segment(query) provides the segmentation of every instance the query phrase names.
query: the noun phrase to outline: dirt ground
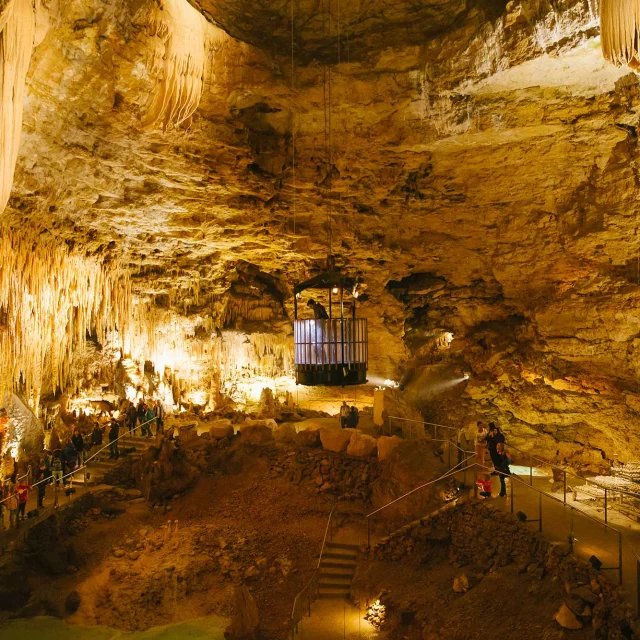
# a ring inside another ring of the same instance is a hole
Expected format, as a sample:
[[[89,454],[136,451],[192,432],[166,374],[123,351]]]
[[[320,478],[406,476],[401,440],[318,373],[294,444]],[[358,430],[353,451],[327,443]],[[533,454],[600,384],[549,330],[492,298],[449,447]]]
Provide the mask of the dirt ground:
[[[203,475],[193,489],[169,503],[170,511],[164,506],[154,508],[141,498],[124,504],[125,512],[111,520],[90,514],[82,518],[81,535],[70,535],[77,560],[74,573],[45,579],[34,571],[29,577],[33,601],[46,602],[49,609],[62,612],[67,595],[75,589],[80,596],[80,605],[76,613],[66,618],[69,622],[85,625],[101,624],[114,628],[132,630],[181,621],[214,613],[231,617],[234,585],[243,581],[249,586],[258,607],[260,622],[266,638],[284,638],[294,598],[313,571],[331,504],[329,499],[282,479],[267,478],[267,463],[253,452],[240,450],[231,455],[230,474]]]
[[[564,586],[550,578],[538,579],[530,574],[517,572],[515,565],[509,565],[487,575],[476,583],[467,567],[464,571],[471,579],[471,588],[465,593],[454,593],[453,581],[463,570],[455,568],[443,557],[434,557],[422,563],[414,557],[396,562],[375,562],[364,569],[367,579],[386,591],[380,600],[387,605],[385,622],[381,628],[380,640],[465,640],[485,638],[499,638],[503,640],[548,640],[569,637],[575,640],[584,640],[595,637],[592,629],[570,631],[570,636],[565,636],[553,618],[565,599]]]

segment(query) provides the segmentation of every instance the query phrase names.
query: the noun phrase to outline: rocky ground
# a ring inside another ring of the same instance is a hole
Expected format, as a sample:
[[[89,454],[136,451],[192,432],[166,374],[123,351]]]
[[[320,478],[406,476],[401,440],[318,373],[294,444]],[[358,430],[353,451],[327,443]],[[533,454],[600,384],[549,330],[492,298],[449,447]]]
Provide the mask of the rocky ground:
[[[20,616],[46,613],[67,616],[69,621],[80,624],[99,624],[122,629],[140,629],[214,613],[227,616],[232,615],[233,585],[242,582],[248,585],[256,602],[266,637],[281,638],[288,622],[293,599],[309,575],[320,544],[331,502],[313,486],[300,485],[272,477],[267,460],[253,451],[236,451],[231,470],[202,475],[193,489],[154,505],[136,496],[136,490],[107,492],[89,499],[56,525],[48,523],[30,533],[30,553],[3,558],[3,577],[21,575],[23,608],[17,607],[12,611]],[[50,549],[52,544],[61,552]]]

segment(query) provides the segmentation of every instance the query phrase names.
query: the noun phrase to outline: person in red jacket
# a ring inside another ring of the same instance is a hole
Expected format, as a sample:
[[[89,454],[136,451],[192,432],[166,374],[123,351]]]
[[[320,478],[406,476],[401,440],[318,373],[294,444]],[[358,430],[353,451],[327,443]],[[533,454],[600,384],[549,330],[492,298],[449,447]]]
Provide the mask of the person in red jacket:
[[[18,497],[18,519],[23,520],[25,519],[25,515],[26,507],[28,499],[28,491],[32,488],[31,485],[27,484],[21,482],[16,489]]]

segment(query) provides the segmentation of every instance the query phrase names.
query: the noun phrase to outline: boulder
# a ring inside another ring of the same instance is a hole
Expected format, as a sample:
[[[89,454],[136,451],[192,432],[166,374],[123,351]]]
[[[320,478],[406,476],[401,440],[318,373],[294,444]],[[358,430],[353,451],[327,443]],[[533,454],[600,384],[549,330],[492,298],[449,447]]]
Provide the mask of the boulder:
[[[194,440],[198,438],[198,430],[196,424],[188,424],[180,427],[179,432],[179,436],[181,444]]]
[[[214,421],[209,428],[210,439],[221,439],[233,436],[234,432],[233,425],[229,419],[221,419]]]
[[[390,437],[388,436],[381,436],[378,440],[377,444],[378,448],[378,456],[379,460],[385,460],[389,457],[392,452],[403,440],[399,437],[394,435]]]
[[[257,640],[260,636],[257,608],[251,594],[246,586],[237,586],[234,591],[234,610],[230,626],[225,630],[224,637],[228,640]]]
[[[269,427],[264,425],[248,424],[240,425],[241,442],[244,443],[259,445],[264,445],[273,442],[273,430]]]
[[[250,418],[246,418],[243,425],[249,426],[253,426],[266,427],[272,430],[276,429],[278,425],[274,419],[257,419],[255,420]],[[239,428],[242,430],[242,427]]]
[[[351,456],[362,457],[370,457],[377,451],[377,439],[369,435],[358,433],[353,433],[347,448],[347,454]]]
[[[457,593],[464,593],[469,590],[470,584],[467,576],[464,573],[454,579],[453,586],[453,591]]]
[[[320,446],[320,437],[319,430],[306,430],[302,431],[299,431],[296,435],[295,441],[296,445],[304,447],[316,447]]]
[[[576,616],[565,603],[564,603],[554,617],[554,618],[559,625],[565,629],[576,630],[582,629],[583,626]]]
[[[333,429],[325,427],[322,427],[319,431],[323,449],[336,452],[344,452],[346,451],[352,436],[355,432],[355,429],[343,429],[337,428]]]
[[[273,431],[273,435],[276,442],[287,443],[291,443],[295,442],[296,438],[296,429],[292,424],[288,423],[284,423],[277,426]]]

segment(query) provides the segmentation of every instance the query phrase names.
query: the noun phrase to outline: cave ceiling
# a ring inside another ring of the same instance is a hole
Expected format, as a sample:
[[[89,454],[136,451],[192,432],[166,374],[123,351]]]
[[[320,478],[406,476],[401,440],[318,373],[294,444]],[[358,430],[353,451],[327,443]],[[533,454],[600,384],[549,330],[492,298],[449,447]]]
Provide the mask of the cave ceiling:
[[[180,126],[140,126],[156,81],[146,62],[154,43],[141,17],[141,1],[72,0],[46,5],[26,81],[21,143],[11,197],[3,215],[5,224],[32,234],[49,234],[87,254],[128,267],[136,293],[160,300],[187,299],[182,309],[197,312],[232,292],[233,284],[247,278],[246,264],[276,283],[274,322],[286,321],[292,284],[322,267],[330,240],[339,266],[365,278],[368,299],[361,308],[370,319],[372,361],[382,375],[398,375],[399,364],[411,359],[407,331],[447,330],[467,340],[455,356],[477,370],[479,382],[467,390],[468,399],[478,411],[499,411],[533,431],[545,420],[572,430],[574,442],[596,400],[607,403],[607,424],[635,418],[637,367],[640,363],[638,194],[637,75],[605,62],[600,51],[598,19],[591,2],[577,0],[503,2],[452,0],[326,2],[302,0],[294,2],[292,65],[291,4],[274,0],[189,0],[205,19],[209,42],[201,98],[193,116]],[[582,406],[542,407],[537,395],[544,386],[552,398],[578,396]],[[590,446],[598,451],[622,446],[608,434]],[[399,294],[404,278],[419,276]],[[564,387],[553,380],[571,378]]]

